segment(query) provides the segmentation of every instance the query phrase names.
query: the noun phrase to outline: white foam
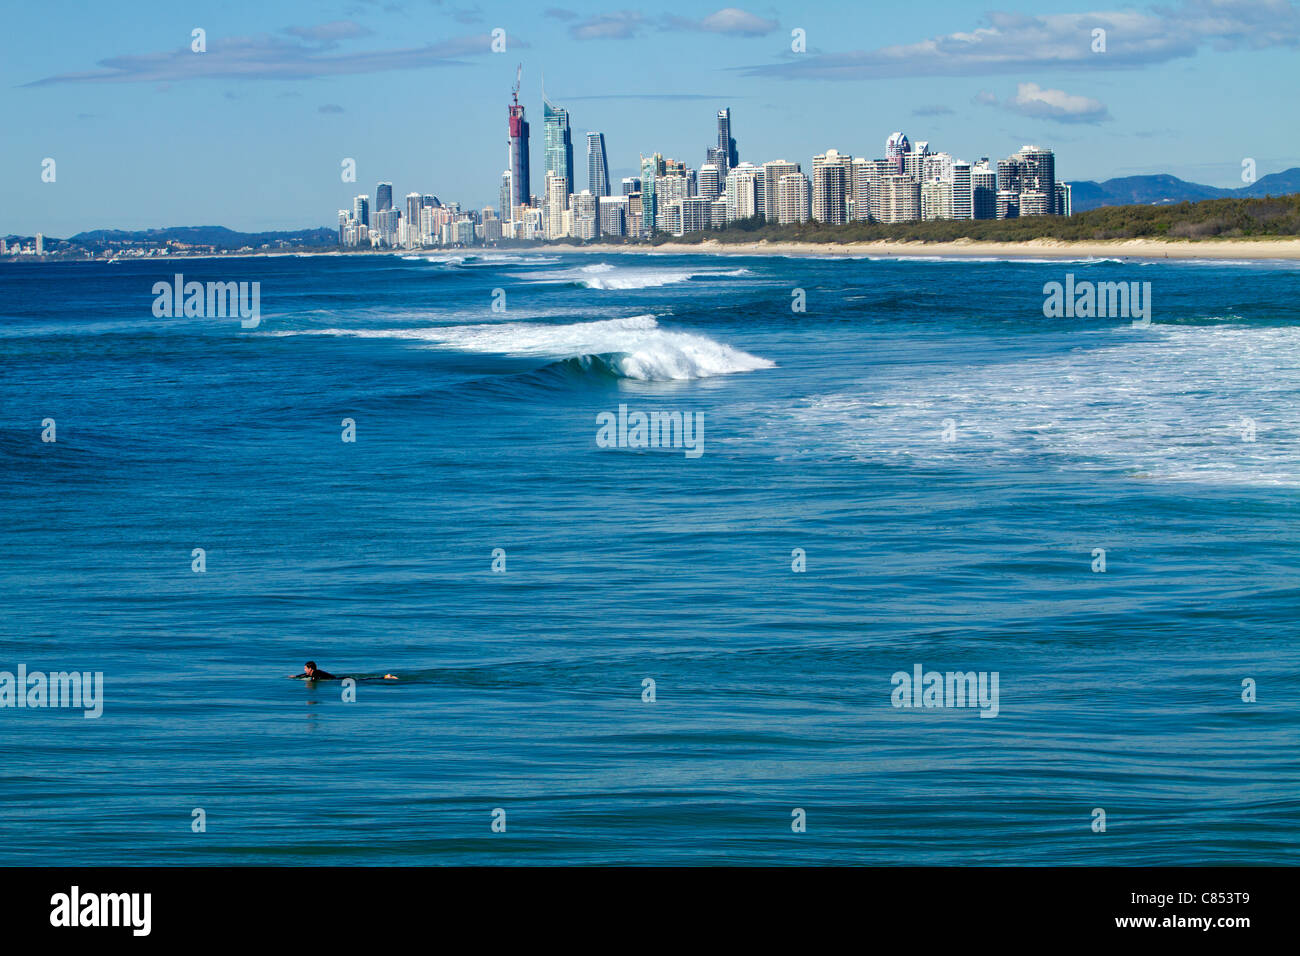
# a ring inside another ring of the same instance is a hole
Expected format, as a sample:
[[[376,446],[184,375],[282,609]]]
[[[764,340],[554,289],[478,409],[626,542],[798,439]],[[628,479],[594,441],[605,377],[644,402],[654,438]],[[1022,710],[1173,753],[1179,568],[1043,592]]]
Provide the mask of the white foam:
[[[681,283],[697,277],[739,277],[752,274],[746,269],[723,270],[692,268],[667,268],[618,266],[602,262],[569,269],[543,272],[523,273],[516,277],[538,284],[576,283],[595,290],[631,290],[652,288]]]
[[[1095,330],[1079,333],[1082,347],[1047,351],[1007,361],[957,363],[932,366],[881,364],[853,388],[815,396],[793,409],[773,410],[764,430],[801,436],[811,429],[835,452],[869,459],[896,456],[938,461],[957,458],[1003,467],[1034,460],[1071,471],[1122,470],[1137,480],[1192,481],[1218,484],[1300,487],[1300,431],[1293,411],[1300,403],[1300,327],[1200,326],[1155,324],[1145,329]],[[945,420],[956,425],[956,441],[940,440]],[[1247,440],[1245,418],[1254,423],[1254,441]]]
[[[284,335],[315,334],[412,340],[432,347],[464,352],[497,354],[555,360],[588,355],[614,355],[614,366],[627,378],[649,381],[682,381],[774,367],[772,362],[695,333],[661,329],[653,314],[627,318],[560,325],[530,322],[516,322],[407,329],[329,329],[274,333]]]

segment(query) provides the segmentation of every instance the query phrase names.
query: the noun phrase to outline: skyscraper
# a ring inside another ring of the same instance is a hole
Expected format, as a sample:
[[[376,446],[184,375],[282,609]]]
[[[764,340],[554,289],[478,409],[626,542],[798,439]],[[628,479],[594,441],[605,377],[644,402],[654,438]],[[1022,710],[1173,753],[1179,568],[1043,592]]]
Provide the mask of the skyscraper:
[[[406,195],[406,209],[404,238],[406,247],[411,248],[417,247],[421,244],[420,233],[421,211],[421,194],[413,192]]]
[[[392,184],[387,182],[382,182],[377,184],[376,190],[375,207],[375,212],[380,212],[392,209]]]
[[[628,208],[628,197],[624,196],[610,196],[598,198],[600,234],[621,237],[626,234],[626,223]]]
[[[587,190],[573,195],[571,204],[573,228],[572,233],[575,238],[586,240],[595,239],[599,234],[598,204],[599,198]]]
[[[971,164],[963,161],[957,161],[952,164],[952,219],[968,220],[973,218],[973,169]]]
[[[903,159],[911,150],[911,145],[906,135],[901,132],[894,132],[887,139],[885,155],[887,159],[893,160],[896,173],[903,173]]]
[[[512,103],[508,106],[509,132],[508,167],[511,177],[511,202],[509,210],[503,210],[503,215],[508,215],[511,219],[517,218],[516,210],[529,203],[531,193],[529,175],[529,125],[525,117],[525,108],[517,102],[521,75],[521,66],[512,93]]]
[[[813,158],[812,196],[812,217],[817,221],[832,224],[842,224],[846,221],[848,188],[850,188],[851,158],[831,149]]]
[[[545,157],[545,174],[554,173],[564,179],[570,191],[573,191],[573,151],[569,115],[566,109],[555,106],[546,99],[543,89]]]
[[[717,145],[722,161],[725,167],[722,171],[724,178],[727,172],[739,164],[738,152],[735,140],[731,133],[731,119],[729,107],[718,111],[717,117],[718,137]]]
[[[1068,216],[1072,216],[1072,190],[1070,185],[1061,181],[1057,181],[1055,195],[1056,201],[1055,215]]]
[[[761,186],[762,194],[760,206],[762,214],[767,221],[774,222],[778,221],[779,207],[778,188],[781,178],[786,175],[800,172],[800,165],[782,160],[765,162],[762,166],[762,181]]]
[[[641,156],[641,199],[642,231],[645,236],[652,237],[658,227],[657,218],[656,179],[664,173],[664,162],[662,154],[656,153],[650,157]]]
[[[368,227],[370,222],[369,217],[369,197],[365,194],[355,196],[353,218],[362,225]]]
[[[711,200],[716,198],[722,193],[724,178],[721,174],[719,166],[714,163],[707,163],[701,166],[698,176],[698,194]]]
[[[1056,185],[1054,171],[1054,155],[1052,151],[1035,146],[1023,146],[1019,153],[1024,165],[1024,171],[1021,192],[1020,215],[1050,215],[1056,213]]]
[[[1032,190],[1055,196],[1054,155],[1051,150],[1033,146],[1023,146],[1019,153],[1025,165],[1024,179],[1022,190]]]
[[[897,223],[915,220],[921,218],[920,186],[912,177],[905,174],[894,174],[882,178],[877,185],[879,194],[878,199],[873,195],[873,215],[879,221],[885,223]]]
[[[599,132],[587,132],[589,189],[592,194],[598,197],[611,195],[604,135]]]
[[[810,217],[811,193],[808,177],[800,172],[783,175],[778,183],[777,204],[777,221],[782,224],[802,223],[808,221]]]
[[[737,220],[753,218],[761,213],[760,196],[762,188],[762,169],[749,163],[744,163],[729,171],[726,181],[724,195],[726,203],[726,218],[728,222]]]
[[[553,171],[546,174],[545,183],[546,192],[544,205],[543,224],[545,238],[554,239],[563,237],[566,233],[564,225],[568,203],[569,185],[561,175]]]
[[[985,220],[997,219],[997,175],[995,169],[990,166],[987,158],[982,158],[980,162],[973,167],[971,172],[972,194],[972,213],[974,219]]]

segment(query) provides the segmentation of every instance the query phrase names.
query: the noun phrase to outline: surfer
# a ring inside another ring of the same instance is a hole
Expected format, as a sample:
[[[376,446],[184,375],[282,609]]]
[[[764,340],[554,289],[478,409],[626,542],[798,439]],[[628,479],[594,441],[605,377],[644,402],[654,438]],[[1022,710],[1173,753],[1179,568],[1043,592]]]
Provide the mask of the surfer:
[[[304,673],[297,675],[293,675],[293,679],[301,679],[310,681],[321,680],[336,680],[341,678],[319,669],[314,661],[307,661],[304,666]],[[396,676],[389,673],[383,674],[383,679],[388,680],[398,680]]]

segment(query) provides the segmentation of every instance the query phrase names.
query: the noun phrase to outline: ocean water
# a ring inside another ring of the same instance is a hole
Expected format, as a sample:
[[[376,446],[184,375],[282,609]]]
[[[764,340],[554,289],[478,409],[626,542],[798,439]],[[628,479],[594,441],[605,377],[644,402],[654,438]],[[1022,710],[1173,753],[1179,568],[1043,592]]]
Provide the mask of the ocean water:
[[[970,261],[559,254],[546,252],[0,266],[0,670],[103,672],[103,716],[70,709],[0,707],[0,864],[1256,864],[1300,861],[1300,552],[1300,269],[1270,263]],[[152,286],[179,271],[189,280],[261,282],[261,325],[244,330],[236,318],[155,318]],[[1151,282],[1152,320],[1043,317],[1044,282]],[[602,447],[597,416],[631,410],[678,412],[703,421],[703,449]],[[894,706],[894,673],[996,672],[999,708]],[[357,681],[352,702],[338,683],[286,681],[308,659]]]

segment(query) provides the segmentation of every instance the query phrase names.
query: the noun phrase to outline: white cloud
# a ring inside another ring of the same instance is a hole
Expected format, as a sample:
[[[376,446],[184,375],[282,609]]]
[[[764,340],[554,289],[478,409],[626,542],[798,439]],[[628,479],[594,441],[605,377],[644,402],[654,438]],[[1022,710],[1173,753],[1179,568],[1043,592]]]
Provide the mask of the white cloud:
[[[746,67],[744,72],[792,79],[855,80],[901,76],[1022,74],[1029,69],[1133,69],[1193,55],[1202,48],[1229,49],[1300,48],[1300,6],[1290,0],[1184,0],[1177,6],[1157,6],[1149,12],[1115,11],[1034,15],[996,11],[987,15],[984,24],[970,30],[939,35],[913,43],[833,54],[802,54],[777,63]],[[1102,28],[1107,34],[1106,52],[1093,52],[1092,30]]]
[[[570,28],[571,35],[578,39],[586,40],[593,39],[624,39],[636,36],[645,24],[645,17],[637,11],[624,10],[613,13],[593,16]]]
[[[759,36],[768,34],[777,28],[778,23],[737,8],[724,8],[706,17],[700,23],[700,28],[706,31],[747,36]]]
[[[1097,123],[1111,119],[1106,106],[1098,100],[1083,96],[1075,95],[1056,89],[1045,89],[1034,83],[1019,83],[1015,97],[1006,104],[1007,108],[1026,116],[1070,123]]]

